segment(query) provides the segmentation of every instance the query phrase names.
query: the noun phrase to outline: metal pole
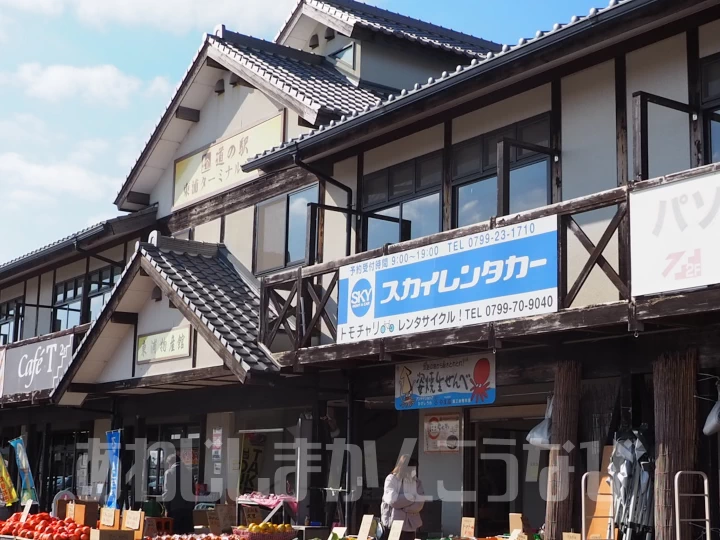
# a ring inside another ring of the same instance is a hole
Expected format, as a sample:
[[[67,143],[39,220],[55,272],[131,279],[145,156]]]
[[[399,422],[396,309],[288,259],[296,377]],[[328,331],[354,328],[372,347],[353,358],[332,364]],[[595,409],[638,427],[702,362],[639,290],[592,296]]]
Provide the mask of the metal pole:
[[[351,378],[348,376],[347,416],[345,466],[346,466],[345,475],[345,526],[349,528],[353,526],[353,517],[351,513],[352,500],[354,496],[354,491],[351,487],[351,454],[350,449],[352,444],[354,444],[353,429],[354,415],[353,411],[354,407],[354,386]]]

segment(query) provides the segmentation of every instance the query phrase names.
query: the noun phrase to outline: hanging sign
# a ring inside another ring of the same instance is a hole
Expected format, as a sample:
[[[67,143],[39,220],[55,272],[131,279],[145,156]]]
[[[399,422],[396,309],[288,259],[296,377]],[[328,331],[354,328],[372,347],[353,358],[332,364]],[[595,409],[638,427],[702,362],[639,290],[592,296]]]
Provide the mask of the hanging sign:
[[[496,391],[495,384],[495,356],[491,352],[436,360],[398,364],[395,368],[395,406],[396,410],[494,404]]]
[[[13,482],[7,470],[5,460],[0,454],[0,504],[7,506],[10,506],[15,503],[18,499],[17,493]]]
[[[3,370],[2,393],[3,397],[21,394],[27,394],[38,391],[55,389],[65,373],[72,359],[73,341],[74,335],[70,334],[60,337],[14,348],[6,348]]]
[[[471,517],[463,517],[461,521],[461,537],[468,538],[473,538],[475,535],[475,518]]]
[[[512,226],[503,227],[342,267],[340,271],[337,343],[346,343],[458,327],[486,322],[548,313],[557,311],[557,216],[550,216]]]
[[[720,252],[717,248],[717,239],[720,235],[720,172],[701,176],[648,189],[630,192],[630,210],[632,294],[638,296],[699,287],[720,283]]]
[[[34,482],[23,440],[22,438],[17,438],[9,441],[15,451],[16,459],[17,464],[21,480],[21,487],[20,501],[23,506],[30,500],[34,501],[38,500],[36,493]]]
[[[110,474],[110,479],[106,502],[107,508],[118,509],[118,500],[120,476],[120,462],[121,430],[114,430],[106,432],[108,447]]]
[[[460,448],[460,427],[461,423],[459,413],[441,415],[437,414],[426,415],[424,418],[424,451],[427,453],[442,452],[449,453],[458,453]]]
[[[138,336],[137,341],[137,363],[142,363],[174,359],[188,357],[191,355],[191,328],[188,326],[152,334]]]
[[[282,115],[278,115],[228,138],[210,145],[190,155],[175,161],[174,174],[174,208],[182,206],[226,189],[256,175],[255,172],[244,173],[241,168],[249,158],[260,153],[264,150],[279,145],[282,141]]]

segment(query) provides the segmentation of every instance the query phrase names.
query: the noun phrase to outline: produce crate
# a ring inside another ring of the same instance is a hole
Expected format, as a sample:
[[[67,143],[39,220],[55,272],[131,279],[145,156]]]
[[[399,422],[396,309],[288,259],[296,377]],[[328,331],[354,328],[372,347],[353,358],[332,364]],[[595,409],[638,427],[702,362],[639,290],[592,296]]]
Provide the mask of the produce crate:
[[[233,529],[233,533],[244,540],[293,540],[297,535],[295,531],[285,532],[256,533],[252,533],[245,529]]]

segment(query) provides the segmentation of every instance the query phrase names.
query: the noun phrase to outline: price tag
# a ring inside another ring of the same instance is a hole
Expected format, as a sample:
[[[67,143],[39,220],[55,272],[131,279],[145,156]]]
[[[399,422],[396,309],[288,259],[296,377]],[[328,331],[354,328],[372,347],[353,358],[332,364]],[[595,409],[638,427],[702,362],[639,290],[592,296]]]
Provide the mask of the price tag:
[[[374,518],[373,515],[364,515],[361,522],[357,538],[357,540],[368,540],[368,538],[372,524]]]
[[[75,519],[75,506],[76,506],[74,502],[69,502],[66,507],[66,518]]]
[[[528,538],[526,534],[524,533],[519,533],[517,539],[518,540],[528,540]]]
[[[125,510],[125,528],[132,530],[139,530],[141,525],[141,511],[135,511]]]
[[[212,534],[218,536],[222,535],[222,530],[218,514],[216,510],[208,510],[207,514],[208,518],[208,527],[211,533]]]
[[[578,533],[569,532],[565,532],[561,535],[563,536],[563,540],[581,540],[581,535]]]
[[[31,509],[33,502],[31,498],[30,500],[26,501],[20,521],[21,523],[25,523],[27,519]],[[73,505],[73,510],[74,508],[74,503]],[[69,514],[66,515],[69,517]]]
[[[475,518],[469,517],[463,517],[461,523],[461,537],[466,538],[471,538],[475,536]]]
[[[336,535],[338,540],[344,538],[347,530],[347,527],[334,527],[331,532],[330,537],[329,535],[328,540],[333,540],[333,535]]]
[[[404,522],[404,520],[394,520],[391,525],[390,532],[389,530],[388,540],[400,540],[401,535]]]
[[[243,510],[245,517],[247,525],[254,524],[258,524],[262,522],[262,516],[260,511],[258,507],[254,506],[243,506]]]
[[[113,527],[115,524],[115,509],[108,507],[102,507],[100,514],[100,521],[101,525],[108,527]]]

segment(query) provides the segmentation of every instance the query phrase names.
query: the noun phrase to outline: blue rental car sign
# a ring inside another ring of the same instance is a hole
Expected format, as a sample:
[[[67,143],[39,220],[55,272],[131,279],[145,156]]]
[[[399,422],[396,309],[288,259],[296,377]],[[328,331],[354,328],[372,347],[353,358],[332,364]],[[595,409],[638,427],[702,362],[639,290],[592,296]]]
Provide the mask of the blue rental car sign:
[[[342,267],[340,271],[338,308],[338,343],[348,343],[378,338],[396,336],[553,312],[557,311],[557,215],[499,228]]]

